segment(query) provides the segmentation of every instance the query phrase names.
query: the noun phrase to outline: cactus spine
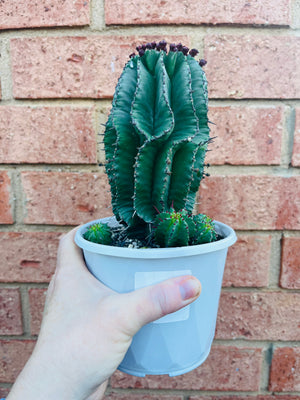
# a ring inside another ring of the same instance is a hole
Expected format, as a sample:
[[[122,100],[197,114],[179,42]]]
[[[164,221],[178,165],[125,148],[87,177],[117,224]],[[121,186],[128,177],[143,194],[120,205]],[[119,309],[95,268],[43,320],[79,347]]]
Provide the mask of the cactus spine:
[[[104,140],[106,156],[106,170],[111,188],[113,211],[118,220],[131,227],[143,224],[153,224],[158,212],[164,212],[173,207],[175,211],[184,209],[188,213],[192,212],[196,195],[203,175],[204,159],[209,139],[209,131],[207,113],[207,84],[204,72],[194,57],[196,49],[188,54],[188,49],[181,45],[170,45],[170,52],[166,53],[166,44],[163,40],[158,45],[152,44],[138,48],[140,55],[133,55],[125,66],[117,85],[110,114],[106,126]]]

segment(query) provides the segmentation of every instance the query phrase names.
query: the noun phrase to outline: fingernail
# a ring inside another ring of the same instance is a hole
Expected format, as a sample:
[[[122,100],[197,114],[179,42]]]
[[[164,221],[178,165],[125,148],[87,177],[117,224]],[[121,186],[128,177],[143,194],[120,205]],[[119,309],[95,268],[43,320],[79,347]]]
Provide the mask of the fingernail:
[[[187,300],[196,297],[200,294],[201,290],[201,286],[199,281],[196,279],[191,278],[186,280],[185,280],[180,283],[180,291],[182,299],[183,300]]]

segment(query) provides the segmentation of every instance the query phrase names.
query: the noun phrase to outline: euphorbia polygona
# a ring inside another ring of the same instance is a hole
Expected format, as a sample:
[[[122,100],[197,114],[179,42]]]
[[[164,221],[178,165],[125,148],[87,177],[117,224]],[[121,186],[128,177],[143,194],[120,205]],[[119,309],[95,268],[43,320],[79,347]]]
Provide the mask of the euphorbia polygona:
[[[209,132],[207,112],[208,95],[206,78],[202,66],[206,64],[205,60],[196,61],[197,49],[190,50],[181,44],[170,44],[168,53],[166,41],[137,46],[138,55],[131,54],[116,87],[111,110],[106,126],[104,140],[106,159],[106,170],[111,188],[113,211],[117,219],[132,230],[144,227],[155,227],[154,222],[158,214],[172,209],[175,213],[183,209],[185,214],[191,216],[200,182],[204,175],[204,160],[209,140]]]
[[[171,208],[169,211],[160,213],[156,216],[154,223],[154,230],[155,242],[161,247],[177,247],[200,244],[211,242],[216,240],[216,234],[213,222],[210,218],[203,214],[193,215],[189,214],[184,210],[177,212]]]

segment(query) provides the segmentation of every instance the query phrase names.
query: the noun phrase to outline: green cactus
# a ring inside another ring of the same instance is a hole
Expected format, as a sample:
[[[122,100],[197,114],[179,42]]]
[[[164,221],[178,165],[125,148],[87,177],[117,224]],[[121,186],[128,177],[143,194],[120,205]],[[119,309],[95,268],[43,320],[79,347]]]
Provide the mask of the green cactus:
[[[97,223],[92,225],[91,225],[83,235],[84,239],[85,239],[92,242],[100,244],[109,245],[112,243],[112,236],[111,229],[107,224],[101,223]]]
[[[128,228],[128,235],[137,232],[146,238],[154,234],[158,244],[164,247],[197,244],[197,232],[200,228],[206,232],[201,234],[201,241],[209,241],[210,224],[197,218],[195,222],[191,216],[200,182],[204,176],[204,161],[208,144],[210,140],[207,113],[207,82],[202,68],[205,64],[205,60],[196,61],[194,57],[199,51],[184,46],[171,44],[167,53],[167,43],[162,41],[157,44],[151,43],[137,47],[138,55],[132,54],[125,66],[117,84],[112,104],[112,108],[105,127],[104,142],[106,158],[106,170],[111,188],[113,213],[120,222]]]
[[[104,140],[107,164],[106,169],[111,187],[113,211],[118,220],[129,226],[133,226],[143,223],[153,223],[158,210],[160,212],[170,209],[171,205],[177,210],[182,209],[192,212],[196,195],[203,175],[204,159],[209,139],[209,131],[207,113],[207,82],[202,68],[194,58],[195,50],[187,54],[188,49],[181,45],[170,45],[170,52],[166,53],[166,44],[163,40],[158,45],[152,44],[139,48],[139,55],[132,56],[125,66],[117,85],[110,114],[106,126]]]
[[[155,242],[161,247],[177,247],[200,244],[208,243],[216,240],[216,234],[214,225],[212,220],[208,217],[206,215],[200,214],[194,216],[190,214],[185,210],[178,211],[177,213],[172,207],[169,211],[160,213],[156,217],[154,224],[154,234]]]
[[[156,217],[154,224],[154,234],[155,242],[161,247],[174,247],[187,246],[189,241],[189,223],[188,216],[186,211],[178,212],[171,208],[170,211],[159,213]]]
[[[211,218],[203,214],[193,215],[193,221],[195,225],[195,231],[190,237],[190,244],[200,244],[212,242],[216,240],[217,240],[217,235],[215,230],[215,226]]]

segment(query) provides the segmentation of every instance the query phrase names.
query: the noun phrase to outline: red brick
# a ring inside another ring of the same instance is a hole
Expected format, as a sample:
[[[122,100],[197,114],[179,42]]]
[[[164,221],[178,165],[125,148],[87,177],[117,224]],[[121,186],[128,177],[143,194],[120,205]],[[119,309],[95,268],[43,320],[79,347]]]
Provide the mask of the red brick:
[[[159,39],[159,36],[133,36],[127,37],[121,36],[91,36],[87,37],[44,37],[11,39],[11,45],[13,84],[14,98],[58,98],[73,97],[108,98],[113,96],[115,86],[129,55],[134,51],[137,44]],[[185,36],[167,36],[166,40],[189,42]]]
[[[56,257],[58,244],[61,233],[39,232],[2,232],[0,235],[0,282],[49,282],[51,277],[54,272],[56,264]]]
[[[20,294],[19,289],[9,289],[1,288],[0,291],[0,335],[19,335],[23,334],[21,303]]]
[[[74,107],[29,107],[7,106],[0,106],[0,162],[3,163],[74,163],[97,163],[96,146],[96,134],[93,128],[92,113],[92,108]]]
[[[133,388],[156,389],[200,390],[233,391],[254,391],[259,390],[260,380],[260,374],[262,359],[262,351],[258,348],[239,348],[228,346],[213,346],[212,350],[208,358],[203,365],[194,370],[189,373],[179,376],[174,379],[165,375],[155,376],[150,375],[142,378],[127,375],[118,371],[111,377],[111,384],[113,388]]]
[[[145,394],[145,395],[138,393],[140,394],[135,394],[131,392],[130,394],[122,393],[112,393],[104,397],[104,400],[183,400],[182,396],[171,394],[173,395],[153,394]]]
[[[0,171],[0,224],[11,224],[14,222],[12,208],[10,202],[10,197],[11,185],[10,178],[7,173],[8,172],[2,171]]]
[[[13,383],[23,368],[28,359],[32,352],[36,341],[28,340],[0,340],[0,382]]]
[[[274,353],[272,361],[271,369],[270,378],[269,390],[279,392],[284,391],[300,391],[300,348],[282,347],[284,348],[277,348]]]
[[[209,96],[212,98],[300,98],[300,71],[298,67],[300,60],[300,38],[289,36],[234,35],[208,35],[205,39],[205,58],[208,62],[206,69],[209,86]],[[289,56],[293,53],[293,57]]]
[[[50,2],[45,0],[40,0],[37,2],[29,2],[22,0],[17,1],[19,2],[8,0],[2,0],[0,10],[0,29],[26,28],[35,27],[58,26],[77,26],[89,24],[89,0],[56,0]]]
[[[229,248],[224,275],[223,282],[224,287],[232,286],[237,287],[261,287],[268,286],[268,280],[271,250],[271,236],[255,235],[238,234],[238,240],[235,245]]]
[[[281,145],[283,129],[284,115],[284,107],[236,107],[228,106],[226,107],[210,107],[209,119],[217,125],[211,125],[211,136],[216,137],[213,142],[209,147],[212,151],[207,154],[207,161],[212,164],[255,165],[265,165],[280,164],[281,154]]]
[[[106,175],[95,173],[40,172],[27,171],[22,173],[22,181],[23,187],[26,197],[26,216],[24,219],[24,223],[36,224],[77,225],[95,219],[112,215],[112,211],[110,207],[110,194],[108,185]]]
[[[280,282],[280,286],[284,288],[291,289],[300,289],[300,237],[284,237],[282,244],[281,269]]]
[[[47,290],[45,289],[34,288],[29,290],[30,313],[31,319],[31,334],[34,335],[38,335],[39,333],[42,320]]]
[[[273,1],[267,1],[262,3],[250,2],[246,3],[245,1],[239,2],[224,3],[221,7],[218,2],[212,1],[200,2],[196,0],[185,2],[178,0],[173,0],[172,3],[165,1],[155,0],[151,2],[151,8],[146,0],[111,0],[105,2],[105,20],[107,25],[114,24],[124,25],[129,24],[222,24],[226,23],[235,24],[244,24],[289,25],[290,21],[289,8],[289,3],[287,0]]]
[[[292,157],[292,165],[296,167],[299,167],[300,165],[300,108],[297,108],[296,111],[295,129],[294,134],[294,141]]]
[[[4,387],[0,387],[0,397],[2,398],[6,398],[8,395],[10,391],[10,388]]]
[[[241,338],[249,340],[300,340],[300,328],[299,324],[300,318],[300,293],[266,292],[268,293],[256,292],[223,292],[221,296],[216,333],[216,338],[221,339],[234,339]]]
[[[208,215],[214,219],[226,223],[236,229],[263,230],[300,229],[300,176],[289,177],[271,176],[235,175],[227,176],[212,176],[202,182],[200,188],[200,193],[198,211]]]

